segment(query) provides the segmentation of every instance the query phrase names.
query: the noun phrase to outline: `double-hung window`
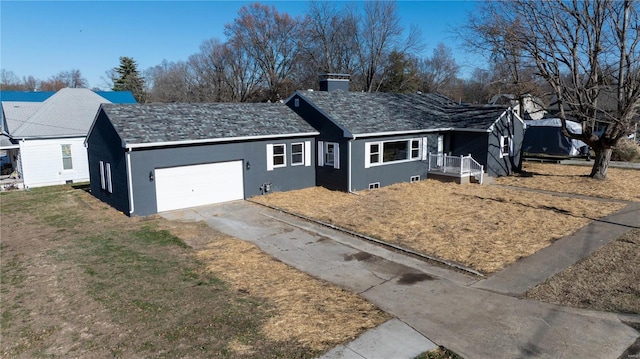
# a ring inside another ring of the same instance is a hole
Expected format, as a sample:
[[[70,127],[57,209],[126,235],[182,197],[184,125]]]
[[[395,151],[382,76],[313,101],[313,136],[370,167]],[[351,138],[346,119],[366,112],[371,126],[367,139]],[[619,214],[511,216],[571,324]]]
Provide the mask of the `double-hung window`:
[[[293,143],[291,146],[291,165],[293,166],[300,165],[304,165],[305,161],[304,150],[304,143]]]
[[[286,146],[283,144],[274,144],[273,147],[273,166],[274,168],[281,167],[285,167],[286,165]]]
[[[69,144],[63,144],[62,146],[61,144],[62,156],[63,170],[69,170],[73,169],[73,163],[72,158],[71,145]]]

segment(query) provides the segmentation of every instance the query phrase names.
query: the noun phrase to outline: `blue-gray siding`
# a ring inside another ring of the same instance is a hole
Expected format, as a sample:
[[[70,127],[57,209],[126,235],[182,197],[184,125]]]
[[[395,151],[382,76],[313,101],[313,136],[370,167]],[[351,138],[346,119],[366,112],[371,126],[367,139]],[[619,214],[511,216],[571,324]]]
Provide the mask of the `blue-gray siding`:
[[[434,133],[428,133],[426,134],[416,134],[400,136],[392,136],[368,138],[353,140],[351,146],[352,153],[351,174],[351,190],[356,191],[368,189],[370,184],[375,183],[379,183],[381,187],[397,183],[406,182],[410,182],[412,176],[420,176],[420,180],[427,179],[428,162],[419,160],[370,166],[371,167],[365,169],[366,144],[372,142],[400,140],[418,139],[427,138],[428,152],[437,153],[437,140],[438,134]]]
[[[156,196],[155,183],[149,180],[149,173],[161,168],[165,168],[232,161],[243,161],[244,193],[246,198],[263,194],[261,190],[262,184],[271,183],[271,191],[285,191],[305,188],[315,186],[315,159],[311,155],[311,166],[298,165],[294,167],[290,165],[291,144],[307,141],[311,141],[312,147],[316,144],[313,139],[308,137],[291,139],[267,140],[221,143],[207,145],[160,148],[133,151],[131,155],[131,161],[133,192],[133,197],[135,205],[134,215],[148,215],[156,212]],[[277,168],[267,172],[266,144],[285,144],[287,148],[287,167]],[[250,166],[247,170],[247,162]]]
[[[121,140],[111,123],[103,112],[99,112],[98,118],[95,123],[93,130],[87,139],[90,182],[91,193],[96,197],[112,206],[125,214],[129,214],[129,193],[127,185],[127,176],[125,150],[120,146]],[[99,160],[110,164],[111,168],[113,188],[113,193],[109,193],[101,188]]]

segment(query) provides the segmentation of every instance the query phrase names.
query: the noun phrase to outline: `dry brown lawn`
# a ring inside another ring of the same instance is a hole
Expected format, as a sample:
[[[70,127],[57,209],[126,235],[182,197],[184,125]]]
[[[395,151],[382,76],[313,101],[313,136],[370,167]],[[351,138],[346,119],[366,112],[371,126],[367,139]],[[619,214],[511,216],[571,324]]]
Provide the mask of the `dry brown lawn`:
[[[608,179],[604,181],[594,180],[588,177],[591,167],[587,166],[548,164],[529,162],[525,162],[522,169],[529,173],[519,176],[500,177],[496,179],[496,183],[506,185],[529,188],[548,190],[557,192],[577,194],[589,196],[634,201],[640,201],[640,170],[612,168],[608,168]]]
[[[273,306],[267,322],[261,330],[265,336],[274,341],[283,341],[292,340],[315,350],[324,351],[352,339],[366,330],[377,326],[391,318],[388,314],[380,310],[354,293],[348,292],[328,283],[314,278],[270,257],[254,245],[223,234],[212,229],[204,223],[166,222],[162,225],[197,250],[197,255],[206,265],[207,269],[217,277],[222,279],[239,292],[264,299]]]
[[[588,257],[575,264],[532,289],[525,295],[529,298],[559,304],[605,311],[640,314],[640,230],[636,229],[629,232],[613,242],[601,248]]]
[[[326,190],[320,187],[267,195],[253,198],[256,202],[280,208],[342,227],[423,253],[467,266],[485,273],[493,273],[523,257],[528,256],[558,239],[572,233],[596,218],[602,217],[622,208],[624,204],[563,197],[491,186],[463,185],[427,180],[416,183],[405,183],[353,194]]]

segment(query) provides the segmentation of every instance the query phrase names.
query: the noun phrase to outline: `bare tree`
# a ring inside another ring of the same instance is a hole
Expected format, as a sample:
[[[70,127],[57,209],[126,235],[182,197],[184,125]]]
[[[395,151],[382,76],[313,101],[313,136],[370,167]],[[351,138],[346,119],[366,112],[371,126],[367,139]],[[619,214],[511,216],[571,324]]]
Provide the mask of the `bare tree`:
[[[24,91],[25,89],[23,85],[20,81],[18,76],[12,71],[4,69],[0,69],[0,89],[7,90]]]
[[[22,81],[25,89],[25,91],[36,91],[38,88],[39,81],[34,78],[32,75],[25,77],[24,76]]]
[[[81,74],[80,70],[76,69],[71,69],[73,70],[59,72],[59,73],[40,83],[40,91],[57,91],[63,88],[85,88],[89,85],[87,81]]]
[[[459,71],[459,66],[453,57],[451,49],[447,47],[444,43],[438,43],[437,47],[433,49],[433,54],[431,57],[424,59],[421,63],[422,90],[428,92],[435,92],[442,93],[446,85],[450,84],[454,80],[455,80]]]
[[[543,88],[539,82],[535,72],[536,63],[524,55],[522,45],[513,39],[514,33],[504,30],[504,26],[514,26],[501,16],[495,16],[496,7],[491,4],[487,4],[471,14],[467,23],[460,34],[466,43],[466,47],[472,51],[487,55],[491,66],[492,78],[488,85],[488,91],[493,94],[509,94],[514,96],[514,100],[518,102],[520,110],[525,108],[525,100],[529,95],[540,96],[546,95]],[[523,19],[516,19],[517,25]]]
[[[630,133],[633,119],[637,114],[640,103],[640,30],[639,3],[628,0],[618,1],[535,1],[515,0],[489,3],[491,18],[486,21],[495,21],[495,16],[503,26],[491,30],[498,31],[506,46],[521,50],[522,57],[535,63],[538,74],[548,82],[556,98],[564,134],[571,138],[580,139],[592,147],[595,153],[595,159],[590,177],[605,180],[612,150],[621,138]],[[566,126],[566,120],[569,116],[582,124],[582,134],[571,133]],[[606,97],[614,97],[615,106],[606,107]]]
[[[315,82],[317,73],[350,73],[354,71],[358,49],[355,39],[358,29],[357,19],[353,16],[354,11],[341,10],[335,2],[317,1],[311,1],[303,22],[301,34],[303,46],[301,50],[304,63],[309,64],[308,69]]]
[[[182,62],[169,62],[165,60],[160,64],[148,69],[145,73],[149,88],[148,91],[148,102],[193,102],[193,94],[190,85],[190,75],[186,63]]]
[[[269,90],[269,99],[276,100],[289,94],[281,94],[283,87],[291,77],[293,68],[299,52],[298,34],[299,30],[299,21],[284,13],[279,13],[274,7],[255,3],[241,8],[234,22],[225,26],[225,33],[229,38],[229,43],[235,47],[242,49],[257,63],[262,72],[263,78]]]
[[[357,46],[359,50],[358,54],[359,70],[362,77],[362,89],[367,92],[371,92],[377,89],[376,82],[380,83],[379,76],[383,73],[386,56],[398,42],[404,30],[400,23],[395,2],[391,2],[371,1],[364,4],[364,11],[360,21],[359,31],[356,38]]]

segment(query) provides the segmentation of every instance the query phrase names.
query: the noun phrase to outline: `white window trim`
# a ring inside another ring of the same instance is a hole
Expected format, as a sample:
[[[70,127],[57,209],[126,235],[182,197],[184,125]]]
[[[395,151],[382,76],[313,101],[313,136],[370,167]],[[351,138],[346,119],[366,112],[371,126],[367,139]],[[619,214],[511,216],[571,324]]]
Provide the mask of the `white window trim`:
[[[72,171],[74,170],[73,161],[73,155],[72,148],[71,144],[61,144],[61,152],[62,166],[62,170],[65,171]],[[64,149],[63,151],[64,146],[68,146],[69,150],[69,154],[68,158],[70,159],[71,163],[71,167],[69,168],[64,168],[64,162],[65,158],[64,153]]]
[[[411,183],[420,181],[420,175],[415,175],[410,177],[410,181]]]
[[[287,166],[287,160],[286,162],[287,157],[286,144],[266,144],[266,153],[267,171],[271,171],[276,168],[282,168]],[[274,146],[283,146],[283,154],[277,156],[283,156],[283,164],[276,165],[274,162]]]
[[[373,182],[375,183],[371,183],[368,185],[369,189],[369,190],[376,189],[380,188],[380,182]]]
[[[305,149],[305,144],[306,143],[302,142],[291,143],[291,149],[290,153],[291,159],[291,166],[301,166],[305,165],[306,152]],[[301,151],[303,152],[300,152],[301,156],[301,161],[299,162],[294,162],[293,157],[294,156],[293,147],[295,145],[300,145],[301,147]]]
[[[365,145],[365,168],[403,163],[426,160],[426,137],[424,138],[418,138],[402,139],[382,141],[366,142]],[[408,148],[407,154],[408,158],[403,160],[399,160],[387,162],[383,162],[384,152],[384,144],[392,142],[401,142],[406,140]],[[379,144],[379,162],[371,162],[370,156],[371,152],[371,146],[376,144]],[[411,155],[412,150],[411,145],[413,141],[418,141],[418,156],[412,158]]]
[[[499,147],[500,154],[499,158],[510,157],[508,156],[513,156],[513,136],[509,136],[503,135],[504,136],[500,136],[500,142],[499,140],[500,149]],[[505,144],[505,140],[509,141],[508,142],[508,149],[506,153],[504,150]]]

